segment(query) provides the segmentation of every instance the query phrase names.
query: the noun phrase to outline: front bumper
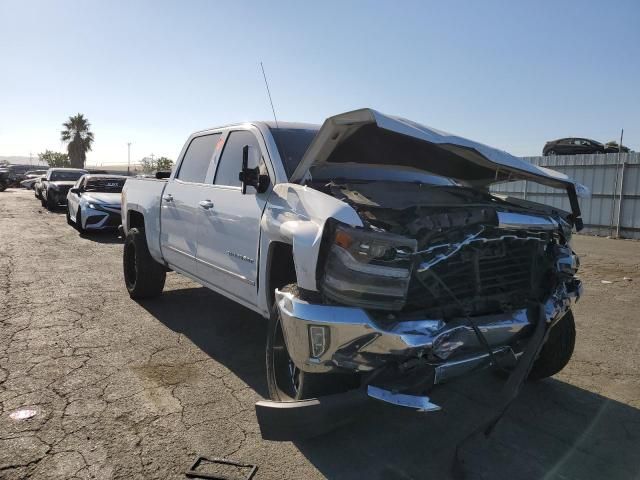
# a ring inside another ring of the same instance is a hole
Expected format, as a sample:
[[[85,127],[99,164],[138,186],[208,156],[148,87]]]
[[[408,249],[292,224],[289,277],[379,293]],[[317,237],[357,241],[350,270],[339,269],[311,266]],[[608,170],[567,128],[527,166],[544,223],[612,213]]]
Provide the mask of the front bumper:
[[[471,326],[464,317],[446,322],[437,319],[402,317],[380,319],[361,308],[309,303],[289,293],[276,290],[276,302],[280,313],[284,335],[289,354],[297,367],[304,371],[318,373],[341,370],[358,371],[369,371],[385,365],[389,361],[402,361],[412,358],[424,359],[434,367],[435,383],[439,383],[489,365],[490,359],[486,348],[481,345]],[[525,340],[531,332],[535,313],[522,309],[508,313],[473,317],[495,355],[504,359],[504,365],[514,362],[519,352],[519,342]],[[572,302],[581,295],[582,287],[579,280],[573,279],[560,284],[559,288],[545,301],[545,312],[548,323],[554,324],[570,309]],[[321,349],[310,335],[311,327],[321,327],[313,329],[316,335],[322,331]]]
[[[117,229],[121,222],[121,213],[119,205],[95,205],[95,208],[85,207],[82,214],[85,224],[84,228],[88,230],[98,230]]]

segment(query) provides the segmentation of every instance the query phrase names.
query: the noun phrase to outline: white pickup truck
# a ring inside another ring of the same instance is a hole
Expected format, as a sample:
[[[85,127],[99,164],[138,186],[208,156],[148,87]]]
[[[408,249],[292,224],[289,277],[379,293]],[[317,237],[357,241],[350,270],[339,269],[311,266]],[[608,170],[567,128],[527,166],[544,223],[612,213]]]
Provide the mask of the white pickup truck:
[[[366,385],[370,396],[425,409],[439,407],[406,399],[425,399],[430,389],[453,378],[491,365],[513,370],[539,323],[544,323],[545,336],[526,375],[535,379],[554,375],[566,365],[573,351],[576,331],[570,305],[581,293],[581,283],[575,276],[579,261],[570,246],[571,231],[582,227],[577,197],[580,186],[559,172],[535,166],[498,149],[366,108],[330,117],[320,126],[294,123],[252,122],[199,131],[189,137],[169,179],[128,179],[122,193],[125,283],[132,299],[161,295],[168,270],[180,273],[270,319],[266,349],[269,395],[276,401],[301,400]],[[558,208],[489,193],[490,184],[522,180],[532,181],[567,193]]]

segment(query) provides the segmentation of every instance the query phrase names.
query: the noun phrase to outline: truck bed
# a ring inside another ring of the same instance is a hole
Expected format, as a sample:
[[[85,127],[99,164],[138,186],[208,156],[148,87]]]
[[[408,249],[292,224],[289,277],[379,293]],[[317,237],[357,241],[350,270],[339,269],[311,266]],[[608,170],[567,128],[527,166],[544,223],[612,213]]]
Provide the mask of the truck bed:
[[[163,192],[167,183],[167,179],[139,178],[131,178],[126,181],[122,193],[122,224],[124,229],[125,235],[132,223],[129,219],[133,212],[138,212],[143,215],[147,242],[150,253],[157,261],[162,262],[162,256],[160,248],[160,212]]]

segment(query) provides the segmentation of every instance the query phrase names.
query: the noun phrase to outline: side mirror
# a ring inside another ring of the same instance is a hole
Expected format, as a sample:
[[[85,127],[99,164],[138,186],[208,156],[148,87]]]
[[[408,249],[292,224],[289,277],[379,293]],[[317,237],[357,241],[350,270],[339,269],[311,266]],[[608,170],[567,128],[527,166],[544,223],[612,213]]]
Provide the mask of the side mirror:
[[[72,187],[70,190],[71,193],[78,194],[78,196],[81,192],[81,189],[78,187]]]
[[[242,169],[239,175],[239,180],[241,181],[242,193],[246,195],[246,190],[247,186],[251,186],[255,188],[258,193],[262,193],[267,190],[269,183],[269,175],[261,174],[259,165],[260,161],[260,155],[259,150],[246,144],[243,148]]]

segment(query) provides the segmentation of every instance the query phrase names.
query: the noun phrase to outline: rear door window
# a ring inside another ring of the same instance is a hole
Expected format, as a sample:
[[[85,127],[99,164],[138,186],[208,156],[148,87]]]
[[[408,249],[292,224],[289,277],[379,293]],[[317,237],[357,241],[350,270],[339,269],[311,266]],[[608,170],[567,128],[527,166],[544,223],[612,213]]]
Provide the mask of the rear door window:
[[[219,133],[197,137],[192,140],[185,154],[176,178],[185,182],[204,183],[209,166],[215,151],[216,144],[221,135]]]
[[[214,184],[227,186],[240,187],[241,183],[239,179],[239,174],[242,167],[242,162],[243,146],[248,145],[261,151],[256,137],[252,132],[244,130],[237,131],[232,131],[229,135],[218,163],[215,177]]]

